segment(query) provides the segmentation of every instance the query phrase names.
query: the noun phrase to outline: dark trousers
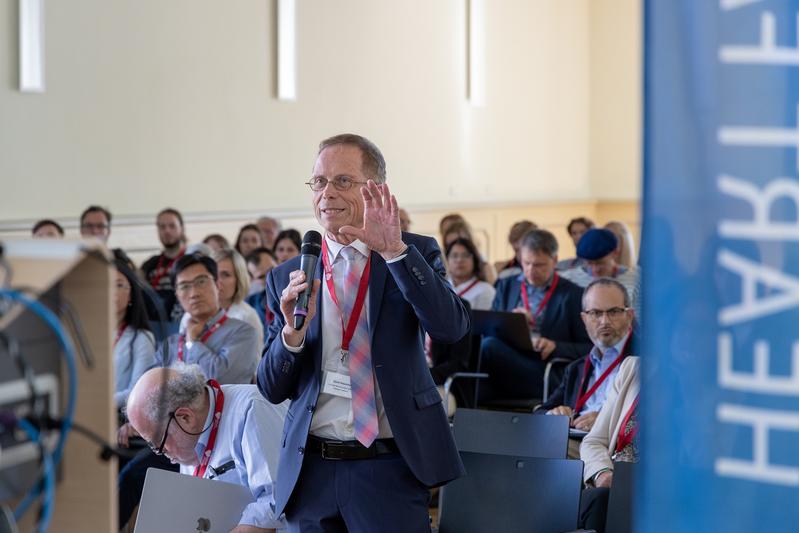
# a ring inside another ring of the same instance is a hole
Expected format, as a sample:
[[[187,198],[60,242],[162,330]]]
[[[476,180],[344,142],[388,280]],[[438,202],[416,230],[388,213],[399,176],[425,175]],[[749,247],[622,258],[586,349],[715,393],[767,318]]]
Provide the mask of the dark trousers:
[[[413,475],[399,453],[381,455],[372,459],[335,461],[323,459],[320,454],[309,454],[305,458],[299,478],[285,512],[288,525],[288,531],[292,533],[338,532],[363,533],[382,532],[413,533],[430,531],[430,521],[428,512],[429,490]]]
[[[579,524],[580,528],[596,530],[599,533],[604,533],[607,516],[607,511],[610,488],[605,488],[587,487],[582,491],[581,500],[580,519]]]
[[[522,353],[495,337],[486,337],[482,340],[481,349],[481,371],[487,373],[491,376],[480,383],[480,401],[487,401],[498,398],[507,399],[522,399],[543,398],[543,381],[545,362],[541,360],[539,354],[534,352]]]
[[[128,462],[120,472],[118,478],[119,520],[119,530],[123,527],[130,519],[136,507],[140,502],[147,470],[149,468],[154,468],[179,472],[179,465],[171,463],[169,459],[164,456],[155,455],[149,448],[145,448]]]

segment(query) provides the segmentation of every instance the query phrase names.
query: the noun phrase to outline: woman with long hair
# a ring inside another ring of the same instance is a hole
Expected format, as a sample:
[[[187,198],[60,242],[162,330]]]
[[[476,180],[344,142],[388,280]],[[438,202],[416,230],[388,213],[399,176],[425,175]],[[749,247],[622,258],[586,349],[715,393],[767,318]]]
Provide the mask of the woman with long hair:
[[[487,310],[491,309],[495,293],[495,288],[485,281],[479,253],[474,243],[470,240],[462,238],[452,241],[446,249],[446,256],[448,273],[452,284],[458,296],[468,301],[472,309]]]
[[[279,264],[299,255],[302,245],[300,233],[294,229],[288,229],[280,232],[277,236],[275,240],[274,252]]]
[[[242,256],[234,250],[226,249],[214,253],[213,258],[217,264],[218,274],[219,304],[226,311],[229,317],[244,321],[255,329],[258,335],[258,346],[262,348],[264,340],[264,326],[255,309],[243,300],[249,295],[250,279],[246,264]]]
[[[242,257],[246,257],[248,255],[254,250],[264,246],[263,237],[257,226],[253,224],[246,224],[240,228],[235,245],[235,249]]]
[[[114,400],[118,407],[124,407],[129,393],[143,373],[156,365],[155,357],[156,345],[154,336],[150,330],[143,295],[136,276],[123,259],[118,258],[114,260],[115,268],[115,298],[116,326],[114,346],[115,388]]]

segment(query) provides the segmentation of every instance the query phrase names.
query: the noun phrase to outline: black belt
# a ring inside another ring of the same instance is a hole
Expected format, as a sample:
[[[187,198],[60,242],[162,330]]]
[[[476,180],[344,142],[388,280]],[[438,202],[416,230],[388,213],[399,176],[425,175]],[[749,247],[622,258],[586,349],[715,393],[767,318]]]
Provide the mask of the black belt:
[[[357,441],[338,441],[322,439],[309,434],[305,449],[306,453],[320,453],[323,459],[332,460],[356,460],[373,458],[379,455],[397,453],[399,451],[394,439],[376,439],[371,446],[367,448]]]

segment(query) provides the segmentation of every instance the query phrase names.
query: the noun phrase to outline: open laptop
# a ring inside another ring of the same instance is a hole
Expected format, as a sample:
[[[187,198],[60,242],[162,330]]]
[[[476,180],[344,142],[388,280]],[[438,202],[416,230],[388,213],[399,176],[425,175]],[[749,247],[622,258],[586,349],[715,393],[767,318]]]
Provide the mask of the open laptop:
[[[227,533],[238,525],[243,509],[254,500],[248,487],[222,481],[205,479],[168,471],[150,468],[147,472],[134,533],[192,532],[211,533]]]
[[[472,329],[473,333],[488,337],[496,337],[517,350],[524,352],[533,352],[530,329],[525,316],[520,313],[498,311],[472,310]]]

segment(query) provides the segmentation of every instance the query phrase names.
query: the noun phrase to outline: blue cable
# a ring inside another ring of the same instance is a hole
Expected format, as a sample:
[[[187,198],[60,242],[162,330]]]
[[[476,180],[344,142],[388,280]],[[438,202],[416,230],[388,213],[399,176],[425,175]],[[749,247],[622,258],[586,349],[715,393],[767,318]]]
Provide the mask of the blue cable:
[[[48,308],[40,302],[29,297],[18,291],[9,289],[0,289],[0,298],[6,298],[23,304],[42,319],[55,333],[64,352],[67,365],[69,386],[65,413],[62,419],[62,425],[58,442],[52,457],[52,470],[57,467],[62,457],[67,436],[71,429],[74,417],[77,395],[77,369],[75,355],[71,344],[57,316]],[[40,489],[36,483],[14,511],[15,519],[19,520],[39,495]]]
[[[37,525],[37,533],[46,533],[51,519],[54,505],[55,480],[53,460],[51,456],[46,450],[46,445],[41,439],[41,435],[28,420],[22,419],[17,422],[18,427],[26,432],[30,440],[38,444],[43,450],[42,456],[44,467],[44,496],[41,516]]]

